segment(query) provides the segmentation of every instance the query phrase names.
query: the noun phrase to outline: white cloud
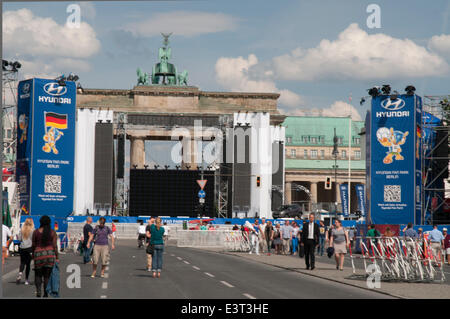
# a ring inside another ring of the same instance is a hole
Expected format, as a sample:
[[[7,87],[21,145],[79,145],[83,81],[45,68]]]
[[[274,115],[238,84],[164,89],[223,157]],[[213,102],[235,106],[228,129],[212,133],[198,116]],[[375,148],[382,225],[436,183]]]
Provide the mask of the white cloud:
[[[289,109],[285,112],[286,115],[307,116],[316,116],[337,117],[347,117],[351,113],[352,120],[359,121],[363,121],[357,109],[353,106],[343,101],[335,101],[330,107],[321,109],[320,108],[306,109],[305,108]]]
[[[77,73],[90,70],[90,65],[87,59],[91,57],[100,50],[100,42],[97,38],[95,32],[91,26],[85,22],[80,22],[80,28],[71,28],[65,25],[59,24],[51,18],[45,18],[36,16],[28,9],[22,9],[15,11],[6,11],[3,15],[3,57],[6,59],[12,59],[20,61],[22,65],[20,71],[21,77],[26,78],[37,77],[50,78],[71,72]]]
[[[450,54],[450,35],[443,34],[438,36],[437,35],[432,37],[429,41],[428,46],[431,50],[441,53],[446,54]]]
[[[215,66],[216,78],[218,83],[225,88],[232,91],[245,92],[280,93],[279,103],[289,107],[297,107],[303,103],[302,97],[291,91],[285,89],[281,90],[277,88],[275,83],[272,79],[270,71],[265,73],[260,79],[251,79],[249,76],[249,69],[258,66],[258,59],[254,54],[250,54],[247,59],[242,57],[234,58],[229,58],[223,57],[218,59]]]
[[[60,25],[51,18],[44,18],[36,16],[28,9],[22,9],[15,11],[6,11],[3,16],[3,41],[5,52],[13,55],[19,53],[23,55],[55,57],[87,58],[98,52],[100,48],[100,44],[92,27],[85,22],[80,22],[80,28],[71,28],[65,25]]]
[[[159,36],[161,32],[166,33],[171,32],[175,35],[188,36],[193,36],[201,34],[213,33],[236,30],[238,19],[228,15],[220,13],[215,13],[188,11],[173,11],[175,12],[159,13],[155,14],[143,21],[126,25],[123,29],[132,33],[136,36],[150,37],[155,36]]]
[[[339,80],[350,79],[365,80],[393,78],[439,76],[448,74],[450,67],[443,58],[408,39],[398,39],[381,33],[370,35],[356,24],[352,24],[338,35],[338,39],[331,41],[324,38],[317,47],[307,49],[299,48],[295,49],[291,53],[273,58],[273,68],[278,79],[306,81],[327,80],[332,79]],[[440,39],[434,41],[441,43],[445,41]]]

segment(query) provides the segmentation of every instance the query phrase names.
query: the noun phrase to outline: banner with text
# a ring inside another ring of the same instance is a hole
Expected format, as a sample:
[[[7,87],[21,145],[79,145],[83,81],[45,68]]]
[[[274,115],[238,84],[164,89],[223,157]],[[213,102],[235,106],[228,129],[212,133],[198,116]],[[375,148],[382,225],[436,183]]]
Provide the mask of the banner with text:
[[[365,188],[363,184],[357,184],[355,187],[358,205],[358,208],[361,213],[361,216],[364,217],[366,216],[366,211],[365,192]]]
[[[342,207],[342,211],[344,216],[347,217],[349,216],[349,205],[348,207],[349,201],[349,197],[348,199],[349,194],[348,189],[348,185],[346,184],[341,184],[340,187],[340,191]]]
[[[421,197],[421,160],[420,143],[421,97],[414,95],[385,96],[372,97],[371,114],[371,133],[368,137],[370,141],[370,182],[370,197],[369,205],[371,222],[375,224],[397,224],[410,222],[414,223],[421,222],[416,218],[420,215]]]

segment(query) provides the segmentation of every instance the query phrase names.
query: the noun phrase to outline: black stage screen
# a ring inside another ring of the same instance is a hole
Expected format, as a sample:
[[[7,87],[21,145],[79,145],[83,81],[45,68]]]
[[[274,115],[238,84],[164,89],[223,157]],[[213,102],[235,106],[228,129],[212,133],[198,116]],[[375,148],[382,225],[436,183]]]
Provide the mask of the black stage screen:
[[[196,181],[200,179],[200,170],[172,170],[158,169],[130,169],[129,216],[184,216],[197,217],[199,213],[199,203],[198,193],[200,189]],[[214,179],[213,172],[209,171],[204,171],[205,175],[212,175],[204,178],[208,181],[204,189],[206,193],[205,204],[204,203],[205,210],[200,212],[200,214],[210,217],[215,217],[214,206]]]

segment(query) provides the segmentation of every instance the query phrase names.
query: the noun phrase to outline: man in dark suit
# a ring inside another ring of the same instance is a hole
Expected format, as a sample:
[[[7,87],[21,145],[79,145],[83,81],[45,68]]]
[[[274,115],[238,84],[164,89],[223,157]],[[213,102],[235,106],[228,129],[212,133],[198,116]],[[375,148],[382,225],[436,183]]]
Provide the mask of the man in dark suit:
[[[312,271],[315,267],[315,249],[319,242],[319,237],[320,233],[319,226],[315,221],[315,216],[312,212],[309,216],[309,220],[308,223],[304,223],[303,227],[302,236],[302,246],[304,244],[306,269],[311,269]]]

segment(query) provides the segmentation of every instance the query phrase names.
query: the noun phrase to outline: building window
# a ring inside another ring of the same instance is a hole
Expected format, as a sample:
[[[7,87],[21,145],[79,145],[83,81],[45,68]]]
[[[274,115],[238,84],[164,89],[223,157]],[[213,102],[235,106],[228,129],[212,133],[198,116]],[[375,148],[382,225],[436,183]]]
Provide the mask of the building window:
[[[311,159],[317,159],[318,151],[316,150],[311,150]]]
[[[325,157],[325,151],[324,150],[320,150],[320,155],[321,159],[324,159]]]
[[[296,149],[291,149],[291,157],[296,157]]]
[[[361,158],[361,151],[355,151],[354,154],[354,156],[356,160],[360,160]]]
[[[338,145],[343,145],[343,138],[342,137],[338,137]]]
[[[308,157],[308,151],[306,150],[304,150],[304,159],[307,159]]]
[[[312,144],[317,144],[317,137],[311,137],[310,139]]]
[[[308,142],[308,137],[306,136],[302,136],[302,142],[305,144],[309,143]]]
[[[319,141],[321,144],[325,144],[325,136],[320,136],[319,139]]]
[[[346,151],[344,150],[341,151],[342,157],[342,159],[346,159],[347,155],[346,157]]]
[[[287,143],[290,144],[292,143],[292,137],[287,137]]]

